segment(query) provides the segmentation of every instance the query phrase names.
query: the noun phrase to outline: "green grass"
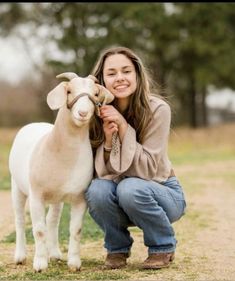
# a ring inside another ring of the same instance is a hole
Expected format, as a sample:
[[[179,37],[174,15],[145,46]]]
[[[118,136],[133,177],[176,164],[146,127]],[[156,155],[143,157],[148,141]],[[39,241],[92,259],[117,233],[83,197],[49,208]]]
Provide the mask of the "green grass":
[[[10,148],[10,143],[5,144],[0,142],[0,190],[9,190],[10,188],[10,176],[8,166],[8,160]]]
[[[82,266],[83,270],[79,272],[68,272],[66,261],[55,261],[50,263],[47,271],[36,273],[32,270],[27,270],[20,273],[15,274],[5,277],[0,276],[0,280],[121,280],[126,279],[131,275],[127,273],[122,273],[119,271],[106,271],[102,270],[102,263],[94,259],[90,259],[88,260],[83,260]],[[93,271],[87,271],[91,267],[96,269]],[[0,270],[1,273],[1,267]]]
[[[87,241],[95,241],[99,239],[103,238],[103,233],[101,230],[91,217],[87,211],[84,218],[84,220],[83,227],[81,235],[81,243],[85,243]],[[63,210],[59,228],[59,235],[60,243],[68,243],[69,233],[70,211],[70,206],[67,204],[65,204]],[[27,214],[27,218],[26,237],[27,243],[30,244],[34,243],[34,241],[32,231],[31,222],[29,214]],[[12,232],[12,233],[5,237],[3,241],[1,242],[8,243],[15,243],[16,236],[15,232]]]
[[[10,176],[8,175],[3,175],[2,177],[1,175],[0,182],[0,190],[9,190],[10,188]]]
[[[224,161],[233,160],[235,157],[235,150],[231,152],[231,149],[222,149],[218,150],[215,154],[214,148],[213,150],[207,149],[203,149],[194,151],[192,150],[188,151],[170,152],[171,156],[172,154],[171,160],[174,165],[179,165],[183,164],[184,165],[188,163],[189,164],[200,165],[205,164],[212,161]]]
[[[198,165],[205,164],[212,161],[224,161],[233,160],[235,157],[235,147],[230,146],[226,145],[207,144],[205,139],[205,143],[199,144],[194,144],[184,140],[184,142],[175,144],[174,142],[171,142],[169,146],[169,153],[171,161],[174,165],[189,164],[193,164]]]

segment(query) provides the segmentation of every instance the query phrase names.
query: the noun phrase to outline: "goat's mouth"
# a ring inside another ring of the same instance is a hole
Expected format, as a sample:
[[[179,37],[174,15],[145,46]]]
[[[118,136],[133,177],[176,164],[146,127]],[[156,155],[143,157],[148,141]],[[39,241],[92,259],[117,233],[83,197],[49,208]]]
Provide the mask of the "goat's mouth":
[[[85,123],[89,122],[90,118],[88,117],[74,117],[75,120],[81,123]]]

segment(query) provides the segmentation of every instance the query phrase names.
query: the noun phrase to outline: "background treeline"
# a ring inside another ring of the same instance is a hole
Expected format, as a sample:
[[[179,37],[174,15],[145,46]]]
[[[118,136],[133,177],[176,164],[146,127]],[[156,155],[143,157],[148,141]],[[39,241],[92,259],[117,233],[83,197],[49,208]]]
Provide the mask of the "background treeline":
[[[101,49],[113,45],[123,45],[135,50],[144,60],[154,81],[163,89],[163,93],[173,105],[173,124],[186,124],[192,127],[207,126],[207,110],[205,99],[208,92],[208,87],[212,85],[218,89],[227,87],[235,90],[235,47],[235,3],[1,3],[0,8],[0,34],[2,38],[13,35],[22,40],[34,64],[34,68],[38,75],[36,80],[30,75],[17,85],[11,85],[1,80],[0,99],[0,126],[14,126],[36,120],[53,120],[55,114],[48,109],[45,103],[45,95],[59,82],[54,79],[56,74],[67,71],[73,71],[84,77],[89,74]],[[38,47],[44,51],[40,62],[34,60],[34,55]]]

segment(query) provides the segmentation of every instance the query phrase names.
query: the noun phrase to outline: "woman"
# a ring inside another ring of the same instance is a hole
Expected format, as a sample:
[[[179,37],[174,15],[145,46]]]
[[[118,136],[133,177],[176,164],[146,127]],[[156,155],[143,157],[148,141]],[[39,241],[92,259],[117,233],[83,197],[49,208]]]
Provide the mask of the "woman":
[[[89,210],[91,216],[104,232],[105,247],[107,251],[107,256],[105,262],[107,268],[121,268],[127,264],[127,259],[130,255],[133,240],[127,227],[134,225],[142,229],[144,237],[144,243],[148,249],[148,257],[143,263],[142,267],[146,269],[156,269],[169,266],[173,260],[177,241],[171,224],[179,219],[184,213],[186,205],[182,188],[175,175],[167,154],[167,148],[171,117],[171,111],[169,105],[158,96],[151,93],[147,73],[139,57],[130,49],[123,47],[114,47],[103,51],[95,66],[92,74],[98,79],[99,83],[105,86],[115,97],[113,104],[101,106],[100,117],[96,119],[90,130],[90,136],[95,153],[95,168],[96,176],[90,185],[86,193]]]

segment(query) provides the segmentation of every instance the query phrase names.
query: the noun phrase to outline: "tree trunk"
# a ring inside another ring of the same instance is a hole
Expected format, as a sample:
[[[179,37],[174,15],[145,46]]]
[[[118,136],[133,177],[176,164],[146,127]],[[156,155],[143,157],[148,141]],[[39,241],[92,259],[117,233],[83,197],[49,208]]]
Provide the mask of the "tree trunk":
[[[196,128],[198,126],[197,119],[197,111],[196,96],[197,92],[196,91],[196,86],[195,79],[192,73],[192,76],[190,78],[189,92],[190,96],[189,104],[190,108],[190,125],[192,128]]]
[[[201,90],[202,99],[201,100],[202,116],[202,126],[206,127],[207,125],[208,127],[208,118],[207,113],[206,98],[206,88],[204,85]]]

